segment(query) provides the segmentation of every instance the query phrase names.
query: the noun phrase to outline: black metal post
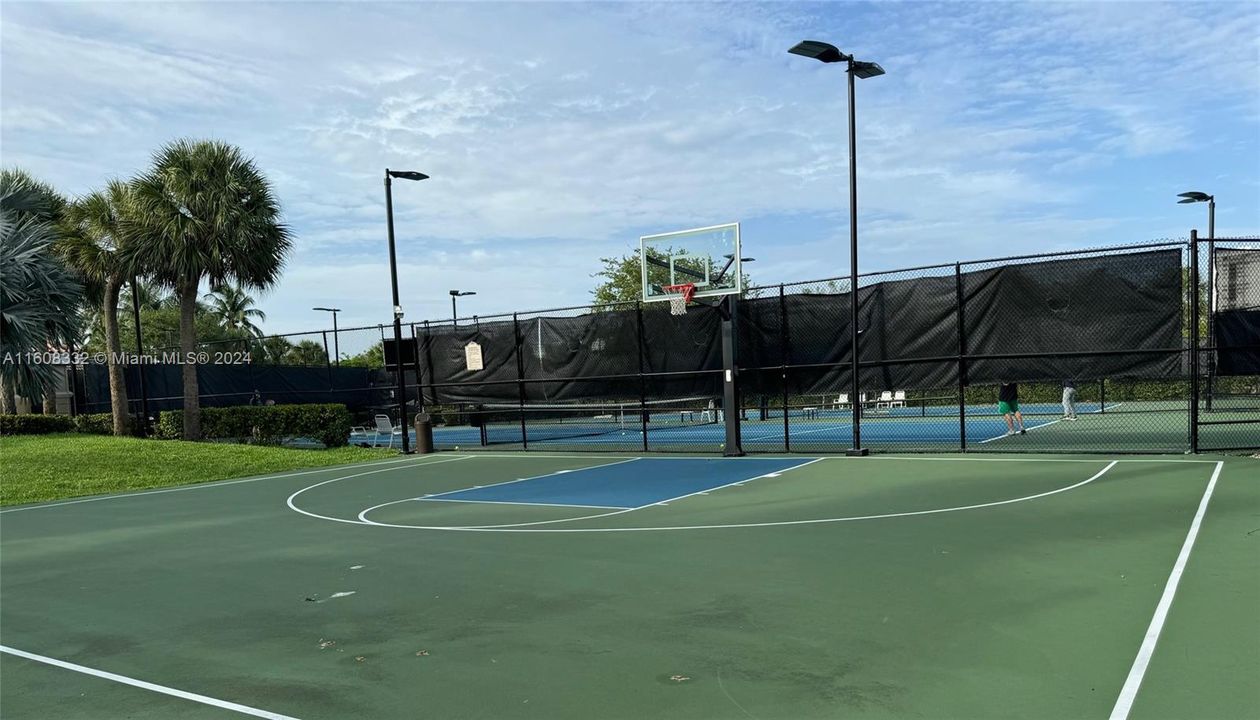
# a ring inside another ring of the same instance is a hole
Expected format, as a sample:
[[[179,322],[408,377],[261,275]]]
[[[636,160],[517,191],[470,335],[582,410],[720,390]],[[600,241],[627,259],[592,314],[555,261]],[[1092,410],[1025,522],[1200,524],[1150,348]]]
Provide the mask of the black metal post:
[[[845,454],[851,456],[864,456],[869,453],[862,447],[860,431],[861,417],[859,366],[860,360],[858,318],[858,273],[856,139],[855,88],[855,60],[850,56],[848,60],[847,74],[848,78],[849,146],[850,233],[851,273],[851,314],[850,318],[852,365],[852,429],[853,445]]]
[[[424,320],[425,336],[424,348],[425,354],[425,363],[429,369],[429,396],[433,404],[440,404],[435,385],[435,378],[436,374],[432,356],[432,338],[430,330],[429,320]]]
[[[335,311],[331,314],[333,315],[334,357],[335,364],[338,368],[340,365],[340,361],[339,344],[338,331],[337,312]]]
[[[956,285],[956,301],[958,344],[958,351],[957,386],[959,401],[959,414],[960,448],[962,452],[967,452],[966,419],[966,397],[965,393],[968,382],[967,377],[967,352],[965,314],[965,297],[961,272],[961,264],[955,263]],[[923,411],[926,415],[926,405]]]
[[[415,364],[417,412],[425,412],[425,406],[422,389],[423,385],[423,379],[422,366],[420,362],[419,345],[416,334],[416,323],[410,323],[411,341],[415,354]]]
[[[1099,413],[1106,413],[1106,396],[1105,392],[1106,386],[1106,378],[1099,379],[1100,391],[1100,406]]]
[[[457,311],[456,307],[457,305],[456,301],[457,299],[456,295],[453,292],[451,295],[452,315],[453,327],[457,325]]]
[[[526,395],[524,379],[524,368],[522,348],[524,344],[519,325],[518,314],[513,312],[514,337],[518,379],[517,377],[522,446],[522,450],[528,450],[528,445],[526,419],[525,415]]]
[[[721,302],[724,309],[721,322],[721,334],[724,374],[722,407],[724,412],[725,440],[722,454],[727,457],[737,457],[745,455],[741,447],[740,428],[741,409],[739,405],[738,384],[737,332],[736,328],[737,314],[737,295],[724,296]]]
[[[403,360],[400,301],[396,257],[394,222],[392,208],[392,183],[388,168],[386,169],[385,178],[389,254],[392,290],[394,338],[396,342],[396,349],[398,408],[399,423],[402,430],[401,437],[403,454],[410,454],[409,435],[407,426],[406,407],[405,378]]]
[[[1215,306],[1214,283],[1215,270],[1214,251],[1214,221],[1215,201],[1213,195],[1209,199],[1208,254],[1208,266],[1206,286],[1208,301],[1207,307],[1208,311],[1206,334],[1206,342],[1209,349],[1207,356],[1205,409],[1208,413],[1212,411],[1214,388],[1215,361],[1216,357],[1214,333]]]
[[[642,439],[642,448],[645,453],[649,450],[647,429],[648,415],[646,407],[645,349],[645,327],[643,317],[643,302],[639,300],[636,304],[637,326],[638,363],[639,398],[640,402],[639,414],[640,418],[640,427]]]
[[[781,364],[782,402],[784,438],[784,452],[790,452],[789,390],[788,367],[790,360],[788,319],[784,286],[781,282],[779,287]]]
[[[321,331],[322,340],[326,356],[326,374],[330,389],[334,389],[334,384],[332,372],[332,366],[331,357],[329,353],[329,348],[328,344],[327,331]]]
[[[1190,452],[1198,453],[1199,391],[1199,285],[1198,240],[1197,230],[1192,230],[1190,241],[1190,309],[1191,339],[1190,348],[1191,355],[1190,370],[1191,374],[1190,393],[1190,419],[1189,436]]]
[[[141,417],[139,429],[141,436],[148,436],[148,405],[147,390],[145,380],[145,360],[143,356],[143,348],[139,303],[138,280],[134,275],[131,280],[133,309],[133,315],[135,330],[138,382],[141,398]]]

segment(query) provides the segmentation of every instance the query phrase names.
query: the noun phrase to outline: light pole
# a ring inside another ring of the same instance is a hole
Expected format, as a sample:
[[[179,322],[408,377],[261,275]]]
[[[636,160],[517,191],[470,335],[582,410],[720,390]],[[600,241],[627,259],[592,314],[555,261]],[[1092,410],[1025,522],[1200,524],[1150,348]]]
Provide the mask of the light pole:
[[[320,307],[314,307],[313,310],[330,312],[332,317],[334,336],[334,349],[335,365],[339,368],[339,346],[338,333],[337,314],[342,310],[338,308]]]
[[[145,378],[145,361],[143,357],[143,350],[138,279],[133,274],[131,281],[132,298],[136,345],[138,382],[141,395],[141,416],[140,431],[143,436],[148,437],[148,402]]]
[[[1209,306],[1206,338],[1208,347],[1214,347],[1213,329],[1215,308],[1214,285],[1215,266],[1214,257],[1214,223],[1215,203],[1214,196],[1199,191],[1191,191],[1179,194],[1179,204],[1190,204],[1204,202],[1208,202],[1208,252],[1207,293]],[[1214,364],[1215,351],[1208,354],[1207,374],[1206,410],[1210,412],[1212,407]],[[1194,295],[1197,299],[1197,287]],[[1197,253],[1197,247],[1192,250]]]
[[[398,367],[398,410],[403,454],[410,454],[409,439],[406,414],[406,396],[404,358],[402,342],[401,320],[404,314],[400,304],[396,257],[394,225],[392,206],[392,178],[419,181],[430,178],[423,173],[414,171],[392,171],[386,168],[384,181],[386,194],[388,238],[393,306],[393,315],[394,337],[396,344],[396,360]]]
[[[846,454],[852,456],[865,456],[868,451],[861,446],[860,427],[861,408],[859,391],[858,292],[857,203],[855,104],[855,79],[876,77],[885,73],[881,66],[872,62],[857,61],[852,55],[846,55],[833,45],[819,41],[805,40],[790,48],[789,53],[812,58],[824,63],[847,62],[848,88],[848,117],[850,216],[851,288],[851,331],[852,383],[851,389],[853,446]]]
[[[474,291],[461,291],[452,289],[448,292],[451,297],[452,311],[453,326],[457,325],[457,297],[468,296],[478,294]]]

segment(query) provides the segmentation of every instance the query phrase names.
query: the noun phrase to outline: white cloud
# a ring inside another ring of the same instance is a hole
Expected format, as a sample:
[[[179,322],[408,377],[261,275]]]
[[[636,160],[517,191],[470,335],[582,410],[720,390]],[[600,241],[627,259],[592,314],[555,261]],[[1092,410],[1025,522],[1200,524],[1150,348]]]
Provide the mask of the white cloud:
[[[399,245],[418,287],[456,282],[486,288],[471,305],[496,310],[582,301],[600,256],[628,251],[639,233],[742,219],[764,281],[844,271],[847,170],[844,73],[785,53],[802,36],[845,38],[845,49],[881,62],[889,75],[860,83],[858,105],[863,257],[882,267],[1069,245],[1108,244],[1175,232],[1188,221],[1179,209],[1141,199],[1212,181],[1218,196],[1254,194],[1259,151],[1253,125],[1260,112],[1257,9],[1238,4],[890,4],[864,5],[640,4],[7,4],[2,32],[4,162],[23,164],[74,193],[137,171],[161,142],[180,136],[217,137],[245,147],[274,182],[298,242],[285,279],[267,302],[270,328],[304,327],[309,299],[333,291],[364,317],[386,317],[382,169],[423,169],[432,180],[394,185]],[[408,312],[445,316],[443,288]],[[1256,204],[1237,203],[1238,225],[1260,224]]]

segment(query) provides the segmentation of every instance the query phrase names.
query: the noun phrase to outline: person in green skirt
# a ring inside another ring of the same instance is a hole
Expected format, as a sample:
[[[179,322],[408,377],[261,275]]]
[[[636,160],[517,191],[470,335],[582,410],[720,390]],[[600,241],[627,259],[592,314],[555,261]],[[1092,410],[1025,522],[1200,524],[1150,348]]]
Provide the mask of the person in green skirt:
[[[1027,434],[1018,402],[1018,385],[1014,382],[1003,382],[999,384],[998,403],[998,413],[1004,416],[1008,428],[1007,437],[1017,434],[1016,426],[1018,425],[1018,434]]]

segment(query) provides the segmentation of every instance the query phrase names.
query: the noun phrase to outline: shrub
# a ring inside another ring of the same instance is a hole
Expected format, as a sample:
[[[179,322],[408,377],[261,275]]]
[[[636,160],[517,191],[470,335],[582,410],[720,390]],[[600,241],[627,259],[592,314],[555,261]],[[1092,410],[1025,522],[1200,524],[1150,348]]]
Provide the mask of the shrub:
[[[74,427],[78,432],[87,434],[110,435],[113,433],[113,423],[112,414],[108,413],[94,413],[90,414],[83,414],[77,415],[74,419]]]
[[[0,415],[0,434],[7,435],[32,435],[70,432],[75,429],[73,420],[70,416],[60,415],[23,414],[19,415]]]
[[[207,438],[259,444],[280,444],[286,437],[306,437],[318,440],[328,447],[340,447],[348,444],[351,421],[350,414],[343,404],[304,404],[302,405],[240,406],[221,408],[203,408],[201,412],[203,437]],[[183,424],[181,410],[160,412],[155,430],[156,437],[168,439],[181,439]]]

